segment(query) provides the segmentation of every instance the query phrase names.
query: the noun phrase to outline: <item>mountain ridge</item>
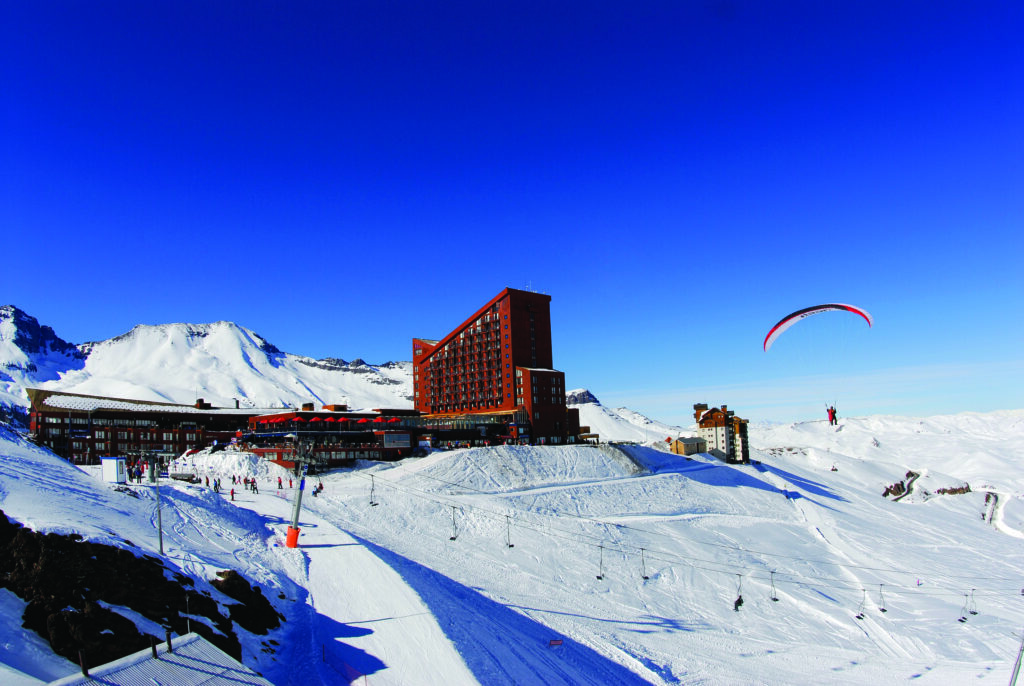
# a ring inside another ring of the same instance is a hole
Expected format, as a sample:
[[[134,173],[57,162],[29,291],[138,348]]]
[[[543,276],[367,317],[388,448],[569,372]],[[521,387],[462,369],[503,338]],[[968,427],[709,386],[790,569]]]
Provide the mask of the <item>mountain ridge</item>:
[[[355,407],[411,407],[411,363],[390,361],[374,366],[357,357],[350,363],[337,356],[319,360],[283,351],[256,332],[234,322],[142,324],[109,339],[73,344],[61,338],[48,326],[11,304],[0,309],[0,399],[0,404],[21,415],[29,405],[25,388],[36,387],[88,394],[185,403],[194,402],[200,394],[207,402],[227,406],[237,401],[257,407],[296,406],[307,401],[345,404]]]

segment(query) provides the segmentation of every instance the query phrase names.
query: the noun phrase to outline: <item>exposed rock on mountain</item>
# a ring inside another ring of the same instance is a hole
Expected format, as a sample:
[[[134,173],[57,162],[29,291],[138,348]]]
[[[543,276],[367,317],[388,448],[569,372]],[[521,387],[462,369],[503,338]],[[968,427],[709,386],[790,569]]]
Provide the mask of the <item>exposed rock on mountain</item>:
[[[566,395],[566,402],[568,406],[587,404],[601,405],[599,401],[588,389],[575,389],[577,390],[568,391]]]

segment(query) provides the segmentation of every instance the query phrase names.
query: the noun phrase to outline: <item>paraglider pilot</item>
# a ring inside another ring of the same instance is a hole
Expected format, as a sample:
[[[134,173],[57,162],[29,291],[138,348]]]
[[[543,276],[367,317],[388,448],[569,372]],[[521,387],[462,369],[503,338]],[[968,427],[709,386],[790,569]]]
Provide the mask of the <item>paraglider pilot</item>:
[[[838,421],[836,408],[833,406],[827,406],[827,414],[830,425],[837,425]]]

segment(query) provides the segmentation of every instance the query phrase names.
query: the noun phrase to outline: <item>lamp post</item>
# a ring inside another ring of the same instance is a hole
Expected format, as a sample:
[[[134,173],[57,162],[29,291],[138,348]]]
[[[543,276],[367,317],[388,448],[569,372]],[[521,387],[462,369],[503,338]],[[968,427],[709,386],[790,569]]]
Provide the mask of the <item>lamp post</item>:
[[[146,456],[149,467],[149,478],[151,482],[155,483],[155,488],[157,511],[159,546],[160,555],[163,556],[164,552],[162,532],[162,515],[160,494],[159,487],[159,475],[156,458],[151,454]],[[139,453],[140,459],[145,455],[144,451],[140,448]]]

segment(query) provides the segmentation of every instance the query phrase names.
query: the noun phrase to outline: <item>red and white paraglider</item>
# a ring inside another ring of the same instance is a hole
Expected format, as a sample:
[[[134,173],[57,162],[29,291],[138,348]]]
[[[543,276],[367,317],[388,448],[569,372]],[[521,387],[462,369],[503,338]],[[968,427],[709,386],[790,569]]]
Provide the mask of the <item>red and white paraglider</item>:
[[[773,326],[764,339],[764,351],[767,352],[777,338],[785,331],[794,324],[807,317],[826,311],[845,311],[859,315],[867,321],[869,328],[874,323],[870,314],[861,308],[847,304],[831,303],[808,307],[794,312],[781,319],[778,323]]]

